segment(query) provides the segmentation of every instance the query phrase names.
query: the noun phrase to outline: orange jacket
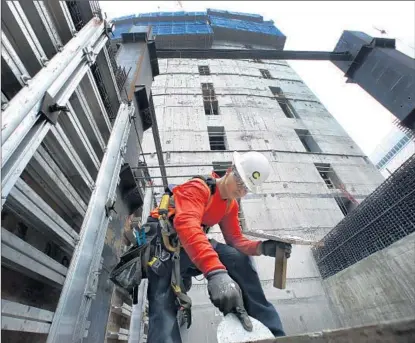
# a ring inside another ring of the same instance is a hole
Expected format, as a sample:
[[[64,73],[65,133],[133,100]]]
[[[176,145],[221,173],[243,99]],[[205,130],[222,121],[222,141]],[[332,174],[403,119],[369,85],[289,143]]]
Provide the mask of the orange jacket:
[[[209,242],[208,239],[201,226],[203,224],[209,226],[219,224],[224,237],[227,244],[248,255],[257,255],[257,248],[260,241],[251,241],[243,236],[241,230],[238,217],[239,207],[237,202],[233,200],[225,216],[227,201],[222,199],[218,187],[212,197],[210,205],[206,213],[205,208],[208,202],[210,195],[209,189],[198,180],[191,180],[181,185],[177,186],[173,189],[175,208],[174,226],[183,247],[194,264],[205,275],[214,270],[227,268],[221,263],[217,254]],[[214,173],[213,177],[218,177]]]

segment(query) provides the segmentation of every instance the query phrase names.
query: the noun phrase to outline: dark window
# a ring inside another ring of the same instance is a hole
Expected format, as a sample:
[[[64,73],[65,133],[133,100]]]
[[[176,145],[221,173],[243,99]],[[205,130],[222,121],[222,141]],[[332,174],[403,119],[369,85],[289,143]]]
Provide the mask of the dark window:
[[[210,75],[210,70],[209,66],[204,65],[202,66],[198,66],[200,76],[201,75]]]
[[[225,174],[228,168],[232,166],[232,162],[228,161],[224,162],[214,162],[212,163],[214,172],[217,174],[221,177],[223,177]]]
[[[204,99],[204,106],[205,114],[208,115],[218,115],[218,101],[205,101]]]
[[[289,101],[285,96],[283,92],[280,87],[269,87],[271,91],[274,95],[280,107],[284,113],[286,117],[291,118],[299,118],[298,114],[296,112],[292,106]]]
[[[205,112],[206,115],[218,115],[219,111],[218,100],[217,100],[214,88],[213,83],[202,83],[201,86],[202,90],[203,100]]]
[[[341,181],[333,170],[330,164],[319,163],[315,163],[316,168],[322,178],[326,184],[329,189],[340,189],[341,183]]]
[[[348,198],[344,197],[336,197],[334,198],[337,204],[344,216],[345,216],[352,211],[355,206]]]
[[[303,145],[307,152],[321,152],[321,150],[313,138],[308,130],[296,129],[295,130],[295,131]]]
[[[253,46],[248,44],[246,44],[243,46],[247,49],[253,49]]]
[[[265,69],[259,69],[261,74],[263,78],[268,79],[272,79],[271,75],[269,71]]]
[[[208,127],[208,131],[210,146],[211,150],[226,150],[226,137],[224,127],[214,126],[216,127],[211,126],[213,127]]]

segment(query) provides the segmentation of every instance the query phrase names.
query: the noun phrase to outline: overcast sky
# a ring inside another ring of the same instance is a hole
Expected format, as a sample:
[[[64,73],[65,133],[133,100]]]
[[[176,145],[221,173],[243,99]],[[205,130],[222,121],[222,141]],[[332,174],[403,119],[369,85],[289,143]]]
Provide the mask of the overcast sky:
[[[273,19],[276,26],[287,36],[285,50],[333,50],[343,30],[353,30],[362,31],[373,36],[381,35],[375,28],[386,30],[388,37],[397,38],[397,48],[415,59],[415,1],[317,1],[313,2],[293,1],[182,1],[183,10],[176,1],[100,1],[101,7],[109,18],[130,14],[157,11],[201,11],[211,8],[260,14],[267,20]],[[289,63],[365,153],[369,155],[389,131],[394,116],[357,85],[346,84],[342,72],[330,62],[320,61],[289,61]]]

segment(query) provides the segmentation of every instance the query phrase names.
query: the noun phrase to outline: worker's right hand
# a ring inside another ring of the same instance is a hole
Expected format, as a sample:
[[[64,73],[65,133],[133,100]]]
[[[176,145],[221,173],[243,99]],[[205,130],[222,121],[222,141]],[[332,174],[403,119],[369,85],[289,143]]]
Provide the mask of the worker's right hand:
[[[289,258],[291,254],[292,246],[291,244],[278,241],[270,240],[266,240],[268,241],[264,241],[259,244],[259,250],[261,255],[269,256],[271,257],[275,257],[276,249],[279,248],[285,250],[285,254],[286,258]]]
[[[244,307],[242,293],[238,284],[231,278],[226,270],[217,270],[211,272],[206,275],[208,282],[208,293],[213,304],[225,315],[229,313],[233,313],[237,316],[245,330],[252,331],[253,327],[250,319]]]

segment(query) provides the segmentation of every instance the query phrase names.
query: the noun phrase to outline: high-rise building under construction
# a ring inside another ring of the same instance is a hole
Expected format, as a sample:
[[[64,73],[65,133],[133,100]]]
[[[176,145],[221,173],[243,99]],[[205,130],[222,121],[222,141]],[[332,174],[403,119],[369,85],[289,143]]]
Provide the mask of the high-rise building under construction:
[[[286,61],[276,60],[189,58],[164,58],[158,57],[160,75],[155,78],[152,87],[152,95],[162,149],[169,183],[181,183],[194,175],[209,174],[213,169],[221,176],[232,161],[232,152],[260,151],[271,161],[272,171],[260,194],[250,194],[241,201],[240,219],[243,230],[259,230],[272,235],[288,234],[319,241],[348,213],[380,184],[383,178],[360,149]],[[144,13],[115,19],[116,28],[113,43],[122,42],[122,34],[151,28],[158,49],[283,49],[286,37],[274,24],[259,15],[209,9],[205,12]],[[288,266],[286,291],[273,288],[274,262],[271,258],[257,256],[254,260],[266,295],[280,313],[286,332],[291,334],[338,327],[338,323],[322,284],[322,280],[309,246],[295,245]],[[216,326],[221,317],[210,303],[206,288],[206,280],[197,277],[190,292],[193,302],[193,325],[184,335],[190,335],[189,341],[194,342],[202,330],[211,334],[203,340],[210,343],[214,339]],[[143,144],[144,156],[155,185],[162,185],[159,163],[152,133],[150,129],[144,132]],[[128,52],[122,45],[117,55],[119,61],[127,60]],[[210,235],[220,240],[220,228],[214,228]],[[162,188],[156,188],[156,192],[162,193]]]
[[[278,258],[257,257],[253,259],[266,295],[279,311],[289,342],[414,342],[415,304],[415,155],[410,158],[378,187],[383,178],[283,59],[330,59],[351,81],[358,84],[395,115],[406,134],[413,128],[414,101],[413,62],[395,49],[393,40],[371,37],[361,32],[344,31],[333,52],[284,51],[285,36],[262,16],[222,11],[159,13],[141,14],[115,19],[115,24],[104,15],[97,1],[43,1],[28,2],[2,1],[1,74],[1,196],[1,340],[6,342],[55,343],[114,343],[125,341],[140,343],[147,342],[146,277],[137,285],[114,282],[116,272],[137,266],[134,252],[147,246],[142,224],[163,191],[162,184],[182,182],[197,174],[207,174],[214,170],[221,176],[231,161],[233,151],[261,151],[272,163],[272,173],[259,194],[249,194],[240,203],[240,224],[245,233],[257,238],[292,236],[319,243],[312,247],[295,243],[288,265],[286,287],[274,288],[275,278],[283,279]],[[193,302],[193,325],[182,332],[183,342],[216,342],[216,326],[222,317],[208,299],[205,280],[200,276],[194,279],[190,292]],[[208,235],[221,241],[220,229],[214,226]],[[122,273],[138,277],[140,273]],[[306,332],[301,338],[291,336]]]

